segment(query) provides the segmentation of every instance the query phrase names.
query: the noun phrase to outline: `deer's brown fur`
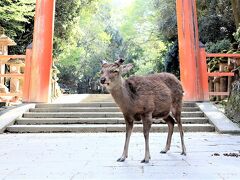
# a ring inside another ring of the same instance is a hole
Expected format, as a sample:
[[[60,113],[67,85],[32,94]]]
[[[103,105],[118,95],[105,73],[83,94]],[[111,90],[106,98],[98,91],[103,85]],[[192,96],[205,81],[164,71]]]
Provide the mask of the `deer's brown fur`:
[[[142,120],[143,124],[143,130],[145,141],[145,158],[141,161],[145,163],[149,162],[150,157],[149,146],[149,133],[152,122],[152,118],[163,118],[168,125],[168,136],[166,146],[161,152],[166,153],[170,148],[171,140],[173,132],[174,122],[175,120],[177,122],[179,129],[181,138],[182,150],[182,154],[186,155],[186,149],[184,144],[184,140],[181,119],[181,115],[183,91],[180,81],[173,75],[169,73],[162,73],[145,76],[132,76],[125,80],[121,75],[132,68],[132,64],[122,65],[123,61],[122,58],[114,63],[108,63],[104,62],[102,65],[101,82],[108,90],[120,108],[124,116],[126,124],[126,137],[124,149],[122,156],[117,161],[124,161],[128,155],[128,147],[131,133],[133,128],[133,124],[135,120],[137,121]]]

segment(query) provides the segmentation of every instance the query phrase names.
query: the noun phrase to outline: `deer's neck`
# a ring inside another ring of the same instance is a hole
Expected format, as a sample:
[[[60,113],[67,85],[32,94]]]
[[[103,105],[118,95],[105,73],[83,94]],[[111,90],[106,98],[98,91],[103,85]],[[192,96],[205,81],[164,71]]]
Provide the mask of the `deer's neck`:
[[[132,105],[131,97],[130,99],[129,93],[126,87],[125,81],[122,77],[121,79],[121,82],[113,88],[110,91],[111,94],[117,104],[118,104],[122,111],[124,111],[130,108],[128,107]]]

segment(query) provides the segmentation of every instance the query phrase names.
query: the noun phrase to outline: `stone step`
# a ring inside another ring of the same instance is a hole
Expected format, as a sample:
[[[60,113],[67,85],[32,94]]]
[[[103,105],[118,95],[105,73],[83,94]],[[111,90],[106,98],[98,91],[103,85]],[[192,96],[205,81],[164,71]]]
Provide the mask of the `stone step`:
[[[120,112],[82,112],[60,112],[56,113],[52,112],[37,112],[39,113],[33,112],[27,112],[23,114],[24,119],[25,118],[112,118],[123,117],[123,114]],[[204,117],[204,113],[200,111],[195,111],[197,112],[182,112],[182,117]]]
[[[80,133],[93,132],[91,133],[102,132],[125,132],[125,125],[123,124],[111,125],[107,124],[95,125],[76,125],[70,124],[72,125],[16,125],[8,126],[6,130],[6,132],[17,133],[66,133],[64,132]],[[184,123],[183,128],[185,132],[213,132],[215,129],[213,125],[207,124],[185,124]],[[151,132],[167,132],[168,128],[166,124],[156,124],[151,127]],[[134,127],[134,132],[142,132],[142,125],[137,123]],[[174,131],[178,131],[178,127],[175,127]]]
[[[89,95],[81,101],[84,102],[110,102],[108,101],[112,102],[114,101],[111,95],[109,94],[92,94],[90,95]]]
[[[61,107],[57,108],[55,107],[52,107],[48,108],[33,108],[28,111],[31,112],[120,112],[120,109],[117,107]],[[183,107],[182,111],[185,112],[190,112],[199,111],[199,108],[197,107]]]
[[[102,101],[101,97],[98,101],[92,102],[91,98],[89,98],[84,102],[79,103],[49,104],[37,104],[35,108],[30,109],[29,112],[24,113],[22,117],[16,119],[15,124],[8,126],[6,132],[17,133],[55,133],[74,132],[78,133],[91,132],[125,132],[126,130],[125,124],[124,120],[123,115],[120,110],[114,102],[110,101]],[[209,124],[208,120],[200,110],[198,106],[194,103],[188,102],[184,102],[183,107],[182,115],[182,119],[183,127],[185,132],[211,132],[215,131],[214,125]],[[168,128],[166,124],[163,120],[159,119],[154,119],[153,121],[152,132],[167,132]],[[135,132],[142,132],[142,125],[141,121],[139,122],[135,122],[134,129]],[[175,125],[175,131],[178,131],[177,125]]]
[[[47,124],[124,124],[125,122],[123,118],[18,118],[15,123],[19,125],[24,125],[24,124],[28,125]],[[204,117],[193,117],[191,118],[186,117],[182,118],[182,123],[185,124],[185,123],[190,124],[203,124],[208,123],[208,119]],[[162,123],[166,123],[162,120],[158,119],[154,119],[153,122],[154,123],[158,123],[158,124]],[[135,121],[135,124],[139,124],[142,122],[140,121]]]
[[[69,103],[53,104],[54,103],[50,104],[43,104],[45,103],[40,104],[36,104],[36,108],[53,108],[70,107],[117,107],[117,105],[115,103],[111,102],[83,102],[79,103]]]
[[[50,108],[57,107],[55,108],[66,107],[117,107],[117,105],[113,102],[87,102],[85,103],[70,103],[54,104],[43,104],[45,103],[40,104],[36,104],[36,108]],[[183,107],[196,107],[198,106],[194,103],[188,102],[184,102],[183,105]]]
[[[29,112],[120,112],[120,109],[117,107],[58,107],[60,108],[55,107],[52,107],[48,108],[34,108],[29,110]]]

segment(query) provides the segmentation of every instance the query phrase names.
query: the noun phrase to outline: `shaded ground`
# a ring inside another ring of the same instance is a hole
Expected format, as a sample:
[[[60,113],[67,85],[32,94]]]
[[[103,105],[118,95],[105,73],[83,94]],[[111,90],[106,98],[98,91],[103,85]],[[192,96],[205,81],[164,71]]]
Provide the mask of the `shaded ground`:
[[[232,153],[240,155],[240,136],[224,135],[213,133],[186,133],[185,138],[187,150],[187,156],[181,156],[180,141],[179,134],[175,133],[173,136],[172,148],[168,154],[159,154],[160,150],[164,146],[167,134],[165,133],[152,133],[150,136],[150,148],[152,159],[149,164],[141,164],[140,161],[144,155],[144,141],[142,133],[134,133],[131,139],[129,153],[129,157],[123,164],[115,161],[121,155],[125,136],[124,133],[94,134],[4,134],[0,135],[0,179],[8,180],[17,179],[27,179],[31,180],[36,179],[123,179],[219,179],[239,179],[240,175],[239,166],[240,168],[240,157],[225,155]]]

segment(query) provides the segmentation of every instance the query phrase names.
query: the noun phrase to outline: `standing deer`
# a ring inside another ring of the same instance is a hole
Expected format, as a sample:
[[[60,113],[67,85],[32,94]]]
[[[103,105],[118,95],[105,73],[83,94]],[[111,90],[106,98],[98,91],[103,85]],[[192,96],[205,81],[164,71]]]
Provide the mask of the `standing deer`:
[[[165,148],[160,153],[166,153],[170,148],[171,141],[174,127],[174,122],[177,122],[180,133],[182,149],[182,155],[186,155],[186,150],[184,142],[184,137],[181,119],[181,115],[183,91],[180,81],[173,75],[169,73],[162,73],[145,76],[132,76],[125,80],[121,76],[128,72],[134,66],[131,64],[123,65],[124,59],[120,59],[112,63],[107,63],[106,61],[102,61],[102,66],[100,82],[111,94],[123,113],[126,125],[126,136],[124,148],[122,156],[116,161],[123,162],[128,156],[128,150],[129,142],[133,127],[134,121],[138,121],[142,120],[143,126],[143,130],[145,141],[145,156],[141,163],[148,163],[150,158],[149,145],[149,133],[152,123],[152,118],[161,118],[168,124],[168,134]]]

